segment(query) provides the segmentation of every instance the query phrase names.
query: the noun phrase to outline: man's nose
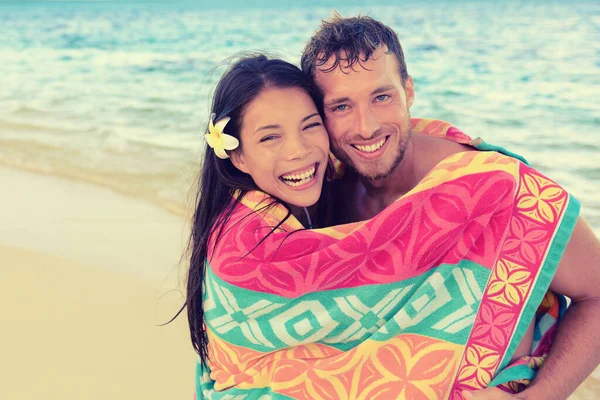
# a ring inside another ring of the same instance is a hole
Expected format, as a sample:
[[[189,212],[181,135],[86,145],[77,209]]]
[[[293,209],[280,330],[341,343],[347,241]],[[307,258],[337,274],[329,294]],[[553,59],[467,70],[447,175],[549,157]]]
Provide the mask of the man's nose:
[[[375,132],[379,130],[380,126],[379,122],[372,110],[368,107],[357,107],[356,110],[354,122],[354,130],[355,134],[359,135],[365,139],[371,138]]]

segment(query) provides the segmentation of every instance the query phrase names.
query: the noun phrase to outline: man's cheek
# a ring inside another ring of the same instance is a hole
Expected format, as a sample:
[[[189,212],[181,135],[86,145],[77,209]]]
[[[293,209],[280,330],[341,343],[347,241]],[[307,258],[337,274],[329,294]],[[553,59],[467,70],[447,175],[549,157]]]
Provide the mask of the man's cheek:
[[[326,120],[325,122],[325,126],[329,137],[332,139],[333,139],[335,130],[335,125],[330,121],[332,120]]]
[[[327,130],[330,139],[335,141],[338,140],[341,135],[342,131],[341,128],[342,128],[341,124],[337,121],[334,121],[330,119],[325,121],[327,122],[325,123]]]

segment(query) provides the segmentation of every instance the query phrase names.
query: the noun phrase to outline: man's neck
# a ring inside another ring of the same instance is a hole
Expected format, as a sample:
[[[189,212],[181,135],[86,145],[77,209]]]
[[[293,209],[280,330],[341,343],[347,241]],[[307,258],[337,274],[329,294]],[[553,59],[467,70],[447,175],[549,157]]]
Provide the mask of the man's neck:
[[[408,192],[417,184],[419,180],[417,176],[415,162],[415,146],[413,136],[408,145],[404,157],[400,163],[391,174],[384,178],[374,180],[361,178],[361,183],[364,189],[364,198],[363,200],[369,214],[373,214],[373,216],[388,206],[394,201]]]

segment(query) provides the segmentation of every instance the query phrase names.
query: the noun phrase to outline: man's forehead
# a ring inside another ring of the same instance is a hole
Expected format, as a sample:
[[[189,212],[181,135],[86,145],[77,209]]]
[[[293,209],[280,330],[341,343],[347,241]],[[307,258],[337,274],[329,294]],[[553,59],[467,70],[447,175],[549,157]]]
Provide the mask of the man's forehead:
[[[342,98],[346,99],[353,96],[376,92],[379,88],[395,86],[399,89],[402,85],[398,62],[395,55],[387,51],[387,46],[382,46],[375,50],[368,60],[364,61],[364,57],[353,65],[348,65],[347,56],[340,54],[340,62],[336,65],[334,56],[329,59],[327,64],[319,67],[315,71],[314,80],[323,93],[325,103],[336,102]]]
[[[382,57],[389,56],[394,56],[388,52],[388,47],[384,44],[381,45],[372,52],[368,58],[366,56],[364,52],[358,53],[353,59],[350,51],[343,49],[337,54],[333,54],[326,60],[324,64],[316,67],[316,72],[329,72],[339,68],[341,71],[346,73],[352,71],[358,72],[365,69],[362,64],[373,60],[377,60]],[[326,55],[321,55],[322,60]]]

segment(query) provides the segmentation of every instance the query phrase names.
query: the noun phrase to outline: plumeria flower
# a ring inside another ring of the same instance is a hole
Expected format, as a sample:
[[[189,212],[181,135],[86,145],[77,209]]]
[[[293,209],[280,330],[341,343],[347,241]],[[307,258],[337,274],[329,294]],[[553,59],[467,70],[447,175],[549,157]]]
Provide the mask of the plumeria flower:
[[[239,145],[238,139],[230,135],[224,134],[223,129],[230,120],[230,117],[226,117],[220,120],[215,124],[212,122],[217,115],[213,113],[210,118],[209,131],[205,136],[207,143],[214,151],[217,156],[222,159],[226,159],[230,157],[225,150],[235,150]]]

